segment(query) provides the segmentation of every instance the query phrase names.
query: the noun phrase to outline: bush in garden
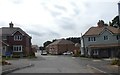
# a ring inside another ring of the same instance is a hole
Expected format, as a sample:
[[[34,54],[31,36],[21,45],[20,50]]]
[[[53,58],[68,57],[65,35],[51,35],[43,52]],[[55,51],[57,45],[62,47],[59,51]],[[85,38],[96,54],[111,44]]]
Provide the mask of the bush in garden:
[[[113,61],[112,59],[111,65],[116,65],[120,66],[120,60],[118,59],[114,59]]]
[[[12,64],[4,60],[2,60],[2,65],[10,65]]]

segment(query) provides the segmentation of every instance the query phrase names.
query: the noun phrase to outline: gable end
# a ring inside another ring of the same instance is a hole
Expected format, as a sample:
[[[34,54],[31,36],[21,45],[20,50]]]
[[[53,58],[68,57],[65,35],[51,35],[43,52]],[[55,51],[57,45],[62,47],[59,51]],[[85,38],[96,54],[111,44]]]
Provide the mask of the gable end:
[[[12,33],[12,36],[16,33],[18,32],[22,35],[24,36],[24,34],[18,30],[16,30],[16,31]]]
[[[104,28],[104,29],[99,35],[103,34],[105,31],[109,32],[112,36],[114,33],[108,29],[106,28]]]

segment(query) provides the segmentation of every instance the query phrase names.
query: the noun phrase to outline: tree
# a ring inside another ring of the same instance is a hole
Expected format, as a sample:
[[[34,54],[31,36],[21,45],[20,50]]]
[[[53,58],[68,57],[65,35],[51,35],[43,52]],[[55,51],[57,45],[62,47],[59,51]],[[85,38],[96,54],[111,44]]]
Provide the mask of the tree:
[[[112,21],[113,22],[109,22],[109,25],[116,28],[120,28],[119,17],[120,16],[116,16]]]
[[[58,41],[57,40],[57,39],[53,39],[52,42]]]
[[[68,37],[70,38],[66,38],[66,40],[69,40],[73,42],[74,43],[82,43],[80,41],[80,37]]]
[[[43,46],[44,44],[44,48],[53,42],[49,41],[45,41],[47,42],[44,42]]]
[[[41,46],[40,45],[39,50],[44,50],[44,47]]]
[[[108,24],[106,23],[103,25],[108,26]]]
[[[109,26],[112,26],[112,22],[109,21]]]

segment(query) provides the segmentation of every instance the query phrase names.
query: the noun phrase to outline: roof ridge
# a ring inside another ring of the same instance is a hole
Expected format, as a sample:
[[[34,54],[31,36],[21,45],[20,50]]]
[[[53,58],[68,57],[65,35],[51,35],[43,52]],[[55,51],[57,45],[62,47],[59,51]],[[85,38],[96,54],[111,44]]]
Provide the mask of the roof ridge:
[[[98,35],[103,31],[106,29],[114,34],[119,34],[120,32],[119,33],[120,29],[110,26],[105,26],[103,27],[90,27],[86,32],[84,35]]]
[[[2,27],[3,33],[4,34],[11,35],[15,32],[17,31],[21,32],[21,33],[26,35],[29,36],[24,30],[19,27],[15,27],[11,28],[7,27]]]
[[[21,28],[19,27],[12,27],[14,28],[6,27],[1,27],[4,28],[10,28],[10,29]]]
[[[66,44],[67,43],[71,43],[75,44],[73,42],[65,39],[66,40],[61,39],[57,40],[49,45],[61,44],[65,44],[64,43]],[[63,41],[64,41],[64,42],[63,43]]]

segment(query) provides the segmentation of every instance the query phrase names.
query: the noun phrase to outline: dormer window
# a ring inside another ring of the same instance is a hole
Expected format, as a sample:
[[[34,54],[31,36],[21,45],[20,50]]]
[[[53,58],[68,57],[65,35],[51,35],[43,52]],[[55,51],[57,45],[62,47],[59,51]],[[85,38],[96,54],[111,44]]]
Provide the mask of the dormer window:
[[[22,41],[22,35],[15,35],[14,38],[15,41]]]
[[[108,36],[104,36],[104,40],[108,40],[109,39]]]

